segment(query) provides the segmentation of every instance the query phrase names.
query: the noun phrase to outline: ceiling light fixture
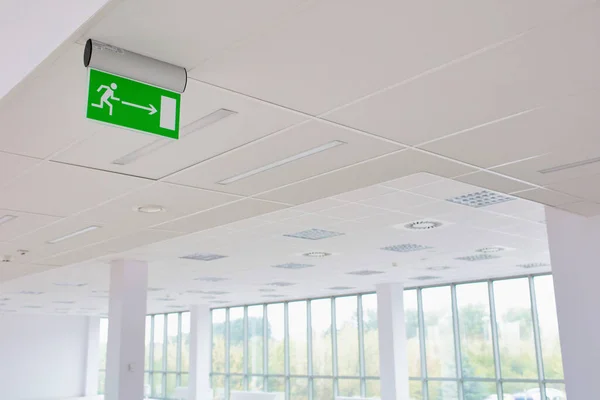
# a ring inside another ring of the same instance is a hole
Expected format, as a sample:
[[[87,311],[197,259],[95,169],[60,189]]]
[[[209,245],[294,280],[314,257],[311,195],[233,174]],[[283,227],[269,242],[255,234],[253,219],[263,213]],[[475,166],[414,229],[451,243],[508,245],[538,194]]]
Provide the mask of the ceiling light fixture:
[[[58,282],[53,284],[56,286],[67,287],[83,287],[87,285],[87,283],[81,283],[63,282]]]
[[[201,261],[211,261],[226,258],[227,256],[209,253],[196,253],[192,254],[180,257],[182,259],[194,260]]]
[[[0,217],[0,225],[1,225],[5,223],[9,222],[17,218],[17,216],[11,215],[2,215],[4,216]]]
[[[218,182],[216,183],[223,185],[227,185],[252,176],[284,165],[315,154],[331,149],[338,146],[346,144],[345,142],[335,140],[325,144],[305,151],[266,165],[231,177]]]
[[[47,243],[51,244],[55,244],[74,237],[83,234],[100,228],[100,226],[93,225],[88,227],[87,227],[69,234],[60,237],[49,241]]]
[[[360,271],[355,271],[347,273],[347,274],[351,275],[364,276],[368,276],[381,274],[385,273],[381,271],[367,270],[358,270]]]
[[[447,266],[431,266],[433,267],[429,267],[426,269],[433,271],[441,271],[450,269],[453,267]]]
[[[308,252],[303,254],[303,256],[308,257],[318,258],[322,258],[333,255],[331,253],[319,251],[315,251],[311,252]]]
[[[479,253],[481,254],[472,255],[461,257],[454,258],[457,260],[474,262],[479,261],[494,259],[500,258],[499,256],[491,254],[485,253]]]
[[[287,263],[283,264],[276,265],[272,266],[275,268],[288,269],[292,269],[294,270],[308,268],[313,267],[315,266],[310,264],[292,263]]]
[[[154,141],[131,152],[113,161],[112,164],[121,165],[126,165],[132,163],[140,158],[150,154],[159,149],[165,146],[173,143],[173,141],[161,138]],[[237,112],[224,109],[220,109],[185,126],[180,133],[180,139],[196,131],[200,130],[221,120],[231,115],[237,114]]]
[[[542,174],[546,174],[560,171],[564,170],[578,167],[598,162],[600,162],[600,157],[590,159],[582,160],[557,166],[544,169],[537,171]]]
[[[475,208],[486,207],[492,205],[509,201],[515,200],[515,197],[513,197],[493,192],[487,190],[483,190],[478,192],[470,193],[446,199],[446,201]]]
[[[328,231],[327,230],[317,229],[313,228],[308,230],[291,234],[286,234],[282,236],[302,239],[313,240],[319,240],[344,235],[344,233]]]
[[[527,269],[536,268],[549,267],[550,265],[551,264],[540,262],[531,262],[533,263],[520,264],[516,266],[518,267]]]
[[[411,243],[404,243],[406,244],[402,244],[387,246],[380,249],[382,250],[391,251],[403,253],[410,252],[425,250],[430,249],[432,248],[429,246],[422,245]]]
[[[504,251],[508,250],[508,248],[501,246],[489,246],[481,248],[475,250],[476,252],[483,253],[495,253]]]
[[[165,208],[159,205],[144,205],[146,206],[142,206],[134,208],[135,211],[143,213],[156,213],[165,212],[166,210]]]
[[[435,276],[423,275],[425,276],[419,276],[411,278],[409,279],[414,280],[423,281],[430,280],[439,279],[439,277]]]
[[[330,287],[329,290],[339,291],[343,291],[355,289],[355,287],[345,286],[333,286],[335,287]]]

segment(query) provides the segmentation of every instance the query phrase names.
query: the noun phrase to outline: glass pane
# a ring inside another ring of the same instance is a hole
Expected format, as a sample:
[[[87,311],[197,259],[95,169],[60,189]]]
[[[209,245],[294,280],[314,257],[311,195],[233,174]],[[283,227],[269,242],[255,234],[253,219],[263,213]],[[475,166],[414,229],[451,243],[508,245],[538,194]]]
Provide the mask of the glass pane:
[[[503,382],[503,391],[505,399],[511,395],[510,400],[540,400],[540,389],[538,383],[512,382]]]
[[[220,375],[215,375],[217,376],[212,376],[211,381],[211,386],[213,393],[213,399],[216,400],[224,400],[225,398],[225,387],[224,380],[225,380],[224,376]],[[214,319],[214,309],[213,311],[213,321]],[[220,311],[222,310],[217,310]]]
[[[409,380],[409,396],[410,400],[422,400],[423,398],[423,392],[422,394],[423,386],[423,382],[419,380],[420,381],[415,381],[411,380],[410,382]]]
[[[164,347],[163,349],[165,331],[164,330],[164,315],[154,315],[154,324],[153,357],[153,370],[158,371],[164,371],[163,360]],[[156,376],[160,376],[158,373]]]
[[[463,377],[472,377],[495,378],[495,367],[493,351],[490,316],[488,283],[479,283],[460,285],[456,287],[457,302],[462,359]]]
[[[105,386],[105,380],[106,376],[105,371],[100,371],[98,375],[98,394],[104,394]]]
[[[495,382],[469,381],[465,380],[463,384],[463,391],[465,400],[489,400],[497,398],[497,387]]]
[[[166,375],[166,397],[170,399],[173,398],[174,391],[177,386],[176,379],[176,374],[172,373],[170,373]]]
[[[338,379],[338,396],[355,397],[360,397],[360,379]]]
[[[533,329],[528,278],[519,278],[494,282],[494,290],[500,352],[501,369],[503,378],[527,378],[538,379],[536,357],[533,333]]]
[[[145,385],[144,390],[144,394],[147,398],[148,397],[151,395],[150,386],[151,388],[150,373],[145,373],[144,376],[144,385]]]
[[[334,398],[333,383],[333,379],[313,379],[313,399],[324,400],[333,400]]]
[[[285,392],[285,382],[284,378],[268,378],[268,383],[267,381],[268,388],[268,392],[286,393]]]
[[[565,384],[557,383],[550,383],[546,384],[546,394],[547,400],[567,400],[566,393]]]
[[[429,377],[455,377],[456,373],[454,340],[451,295],[449,286],[426,289],[422,290],[426,348],[426,363]]]
[[[293,375],[308,375],[307,346],[307,301],[288,303],[289,345],[290,373]],[[301,392],[297,395],[302,397]],[[307,388],[305,394],[307,397]]]
[[[332,375],[332,359],[331,324],[331,299],[319,299],[311,302],[311,309],[312,351],[313,375],[320,376],[328,376]]]
[[[277,304],[269,304],[267,307],[268,333],[268,370],[270,374],[284,374],[284,306],[281,302]]]
[[[145,321],[145,370],[150,370],[150,354],[152,327],[152,317],[150,316],[146,316]]]
[[[379,350],[378,331],[377,308],[377,298],[376,294],[362,295],[363,332],[364,336],[363,340],[364,346],[365,368],[365,376],[379,376]]]
[[[100,318],[99,337],[99,369],[104,370],[106,369],[106,357],[107,353],[108,333],[108,319],[104,318]]]
[[[366,396],[370,398],[373,397],[379,398],[381,397],[380,392],[380,381],[377,379],[370,379],[366,380]]]
[[[417,296],[416,290],[405,290],[403,295],[405,316],[405,321],[407,342],[408,364],[409,377],[421,377],[421,357],[420,348],[419,325],[419,318]]]
[[[179,328],[179,314],[173,313],[171,314],[167,314],[167,371],[176,371],[177,369],[178,346]]]
[[[243,353],[244,331],[244,307],[236,307],[229,310],[229,332],[230,336],[229,340],[230,368],[230,373],[243,373]]]
[[[308,379],[304,378],[290,378],[290,400],[308,400]]]
[[[153,379],[151,391],[153,397],[163,397],[164,395],[163,388],[164,390],[163,383],[163,375],[165,374],[159,373],[154,373],[153,375]]]
[[[248,309],[248,371],[252,374],[259,374],[263,373],[263,306],[250,306]],[[262,379],[261,381],[261,388],[262,386]]]
[[[241,376],[230,376],[229,380],[230,390],[231,391],[242,391],[244,390],[244,386],[243,377]]]
[[[357,296],[351,296],[348,297],[335,298],[336,316],[337,346],[337,355],[338,375],[343,376],[357,376],[360,374],[359,369],[359,346],[358,342],[357,307]]]
[[[184,387],[188,387],[189,377],[190,376],[186,373],[182,373],[180,379],[180,386]]]
[[[212,311],[212,372],[225,372],[225,330],[226,314],[225,309],[217,309]]]
[[[248,390],[253,391],[263,391],[264,381],[264,380],[263,376],[251,376],[249,379],[249,383]]]
[[[536,297],[536,302],[538,315],[544,370],[547,379],[564,379],[561,351],[556,308],[553,281],[552,276],[548,275],[534,278]]]
[[[429,400],[458,400],[458,391],[456,382],[429,381],[428,386]],[[478,400],[484,400],[483,398]],[[429,357],[426,359],[429,360]]]
[[[189,371],[189,358],[190,336],[190,312],[184,312],[181,316],[181,324],[182,336],[181,343],[182,341],[181,354],[181,371]]]

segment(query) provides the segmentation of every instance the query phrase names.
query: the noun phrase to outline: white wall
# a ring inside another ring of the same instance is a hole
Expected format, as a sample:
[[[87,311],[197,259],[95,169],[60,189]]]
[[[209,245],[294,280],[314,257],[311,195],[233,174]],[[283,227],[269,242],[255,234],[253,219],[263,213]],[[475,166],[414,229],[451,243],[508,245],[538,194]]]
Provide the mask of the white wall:
[[[0,400],[24,400],[78,397],[83,395],[85,389],[88,334],[88,318],[82,317],[29,315],[1,315],[0,320]]]

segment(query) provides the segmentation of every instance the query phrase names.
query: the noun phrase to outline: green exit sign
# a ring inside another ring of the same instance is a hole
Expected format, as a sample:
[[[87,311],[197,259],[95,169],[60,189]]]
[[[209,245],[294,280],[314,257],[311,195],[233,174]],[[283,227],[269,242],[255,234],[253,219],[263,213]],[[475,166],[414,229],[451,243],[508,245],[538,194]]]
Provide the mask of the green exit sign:
[[[144,83],[90,68],[89,75],[87,112],[87,118],[117,126],[174,139],[179,139],[180,94]]]

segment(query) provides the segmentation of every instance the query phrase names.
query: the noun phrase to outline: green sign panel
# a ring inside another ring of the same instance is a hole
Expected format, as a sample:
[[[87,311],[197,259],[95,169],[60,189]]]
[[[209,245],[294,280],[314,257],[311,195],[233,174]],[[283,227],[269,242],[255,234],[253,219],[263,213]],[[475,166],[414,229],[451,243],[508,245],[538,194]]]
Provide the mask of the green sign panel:
[[[87,118],[109,124],[175,139],[179,139],[180,94],[144,83],[90,68],[89,74]]]

